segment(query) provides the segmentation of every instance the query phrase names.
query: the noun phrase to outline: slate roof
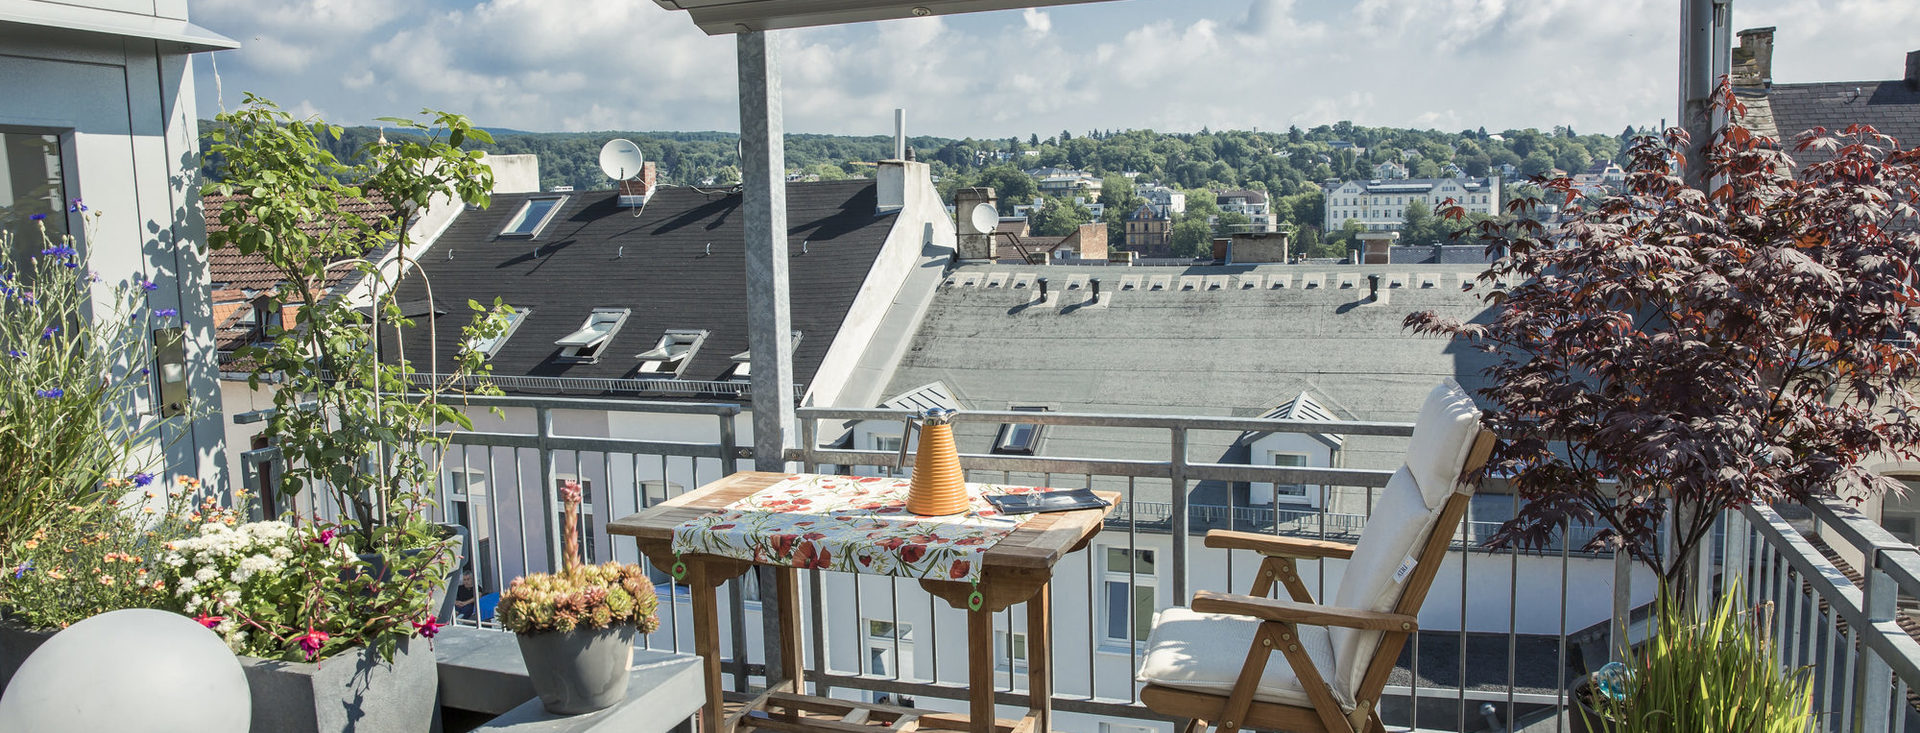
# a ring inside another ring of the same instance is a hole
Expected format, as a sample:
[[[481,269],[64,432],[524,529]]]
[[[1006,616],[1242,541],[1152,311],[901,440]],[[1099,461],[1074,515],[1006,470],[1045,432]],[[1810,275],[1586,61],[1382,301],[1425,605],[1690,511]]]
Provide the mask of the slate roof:
[[[1216,201],[1223,201],[1236,198],[1243,199],[1249,204],[1261,204],[1267,202],[1267,196],[1262,192],[1250,190],[1227,190],[1216,193]]]
[[[1871,125],[1881,133],[1895,137],[1904,148],[1920,145],[1920,90],[1911,89],[1902,80],[1831,82],[1775,85],[1766,93],[1774,124],[1781,143],[1799,165],[1826,159],[1819,151],[1792,152],[1797,136],[1814,127],[1823,127],[1835,134],[1856,123]]]
[[[514,307],[531,311],[491,359],[495,375],[603,379],[647,378],[634,355],[653,349],[667,329],[705,329],[709,334],[679,376],[684,380],[719,381],[736,365],[731,356],[748,350],[742,195],[674,187],[660,189],[642,210],[618,207],[614,191],[572,192],[536,238],[502,238],[498,233],[527,200],[559,194],[496,194],[489,209],[461,214],[421,258],[437,308],[451,315],[439,319],[438,347],[443,359],[460,347],[460,328],[472,318],[468,299],[490,304],[497,296]],[[872,180],[788,183],[788,207],[792,328],[803,333],[794,360],[795,383],[804,386],[818,369],[898,215],[875,215],[876,195]],[[555,341],[580,328],[596,307],[628,308],[632,312],[601,353],[598,363],[567,363]],[[403,301],[427,297],[420,277],[408,277],[397,297]],[[411,339],[407,355],[422,365],[428,356],[424,339]],[[505,384],[506,391],[548,391]]]
[[[229,289],[261,291],[270,289],[280,282],[280,275],[258,254],[243,254],[234,248],[220,248],[209,251],[208,277],[214,290]],[[215,194],[201,197],[209,235],[225,231],[225,226],[219,221],[220,211],[228,206],[243,205],[248,198],[245,194],[222,195]],[[344,202],[343,209],[369,220],[394,216],[395,210],[389,203],[375,199],[354,199]],[[343,266],[329,269],[326,286],[332,288],[353,273],[353,268]],[[318,234],[328,228],[329,222],[316,221],[300,229],[309,234]]]
[[[1391,264],[1438,264],[1453,265],[1476,264],[1482,265],[1491,263],[1495,258],[1488,254],[1484,245],[1476,244],[1455,244],[1451,245],[1394,245],[1389,248],[1389,260]]]
[[[937,381],[970,410],[1004,410],[1015,405],[1042,405],[1060,411],[1130,414],[1257,417],[1305,392],[1347,420],[1412,421],[1431,386],[1451,376],[1471,390],[1481,386],[1486,356],[1443,339],[1410,335],[1401,326],[1408,313],[1431,309],[1460,318],[1484,317],[1477,293],[1462,292],[1460,285],[1483,267],[1323,266],[1276,265],[1113,268],[1109,267],[964,264],[955,268],[937,294],[884,395],[898,395]],[[1055,426],[1046,432],[1039,454],[1056,457],[1168,460],[1166,432]],[[1347,467],[1392,469],[1404,459],[1405,439],[1348,435],[1342,456]],[[1245,462],[1238,433],[1195,431],[1188,437],[1193,462]],[[962,453],[989,453],[997,425],[961,422],[955,431]],[[1023,274],[1045,275],[1054,286],[1049,304],[1035,306],[1033,290],[986,286],[999,275],[1006,284]],[[1364,304],[1367,273],[1386,273],[1411,287],[1382,287],[1385,304]],[[1182,290],[1181,277],[1226,277],[1223,288]],[[1074,289],[1077,279],[1100,277],[1103,303],[1088,307],[1086,286]],[[1202,486],[1192,501],[1223,504],[1227,486]],[[1442,272],[1434,288],[1421,288],[1415,273]],[[1142,479],[1137,485],[1141,498],[1168,490]],[[1166,276],[1170,287],[1155,292],[1149,282]],[[1143,279],[1132,291],[1122,283],[1135,276]],[[1287,278],[1288,288],[1271,288],[1275,278]],[[1320,287],[1305,288],[1307,278],[1318,278]]]

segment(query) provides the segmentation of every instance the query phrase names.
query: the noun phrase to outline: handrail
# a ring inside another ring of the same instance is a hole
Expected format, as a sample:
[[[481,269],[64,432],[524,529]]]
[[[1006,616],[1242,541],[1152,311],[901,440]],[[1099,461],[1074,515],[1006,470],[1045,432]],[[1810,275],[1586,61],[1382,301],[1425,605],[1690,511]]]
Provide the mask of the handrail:
[[[1020,423],[1055,426],[1204,430],[1259,432],[1315,433],[1396,437],[1411,437],[1413,423],[1366,421],[1325,421],[1138,414],[966,410],[954,414],[953,421],[960,423]],[[911,410],[871,408],[802,407],[796,411],[799,419],[900,421],[914,414]]]

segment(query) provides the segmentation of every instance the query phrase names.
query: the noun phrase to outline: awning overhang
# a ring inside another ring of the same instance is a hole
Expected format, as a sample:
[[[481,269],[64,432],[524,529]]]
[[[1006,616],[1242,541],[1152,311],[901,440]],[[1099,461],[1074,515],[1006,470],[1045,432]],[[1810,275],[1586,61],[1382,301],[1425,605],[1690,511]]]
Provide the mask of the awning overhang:
[[[27,8],[9,6],[0,9],[0,24],[13,24],[159,41],[180,44],[185,52],[195,53],[239,48],[241,44],[237,41],[184,20],[174,19],[49,3],[33,3]]]
[[[1104,0],[880,0],[655,0],[662,8],[687,11],[700,30],[712,35],[885,20],[1109,1]]]

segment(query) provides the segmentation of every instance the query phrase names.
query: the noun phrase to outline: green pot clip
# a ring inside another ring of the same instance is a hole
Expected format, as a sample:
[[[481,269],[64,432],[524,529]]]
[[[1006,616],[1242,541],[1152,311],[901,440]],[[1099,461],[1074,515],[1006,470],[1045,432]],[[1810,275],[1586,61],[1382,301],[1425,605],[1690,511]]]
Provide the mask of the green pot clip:
[[[967,604],[970,611],[980,611],[984,603],[984,597],[979,588],[979,583],[977,579],[973,583],[973,589],[967,598]]]
[[[685,579],[687,572],[687,564],[676,554],[676,560],[670,570],[671,577],[677,581],[681,581]]]

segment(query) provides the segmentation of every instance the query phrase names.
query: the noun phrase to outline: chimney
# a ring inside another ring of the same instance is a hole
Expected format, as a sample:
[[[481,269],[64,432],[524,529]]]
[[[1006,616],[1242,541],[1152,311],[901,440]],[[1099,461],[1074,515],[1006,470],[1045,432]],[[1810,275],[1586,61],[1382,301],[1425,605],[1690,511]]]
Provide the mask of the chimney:
[[[997,251],[994,230],[998,225],[997,199],[995,190],[990,187],[956,189],[954,197],[958,254],[962,260],[996,260]],[[978,225],[987,224],[990,218],[994,227],[983,229]],[[977,208],[980,212],[978,216],[974,215]]]
[[[1090,278],[1091,295],[1090,302],[1098,302],[1100,297],[1101,285],[1101,280],[1098,278]]]
[[[904,108],[895,108],[895,121],[894,160],[906,160],[908,154],[907,150],[905,112]]]
[[[640,176],[620,181],[618,187],[618,205],[626,207],[643,207],[656,188],[657,170],[653,161],[648,161],[643,164]]]
[[[879,162],[875,175],[876,191],[876,215],[882,215],[897,212],[904,208],[909,197],[909,188],[926,192],[920,195],[936,196],[931,190],[930,175],[927,164],[895,159]]]
[[[1904,79],[1906,87],[1912,91],[1920,91],[1920,50],[1908,52],[1906,59]]]
[[[1040,302],[1045,302],[1048,297],[1048,289],[1049,285],[1048,278],[1044,277],[1037,278],[1038,292],[1038,298]]]
[[[1368,274],[1367,278],[1369,285],[1369,300],[1374,301],[1379,300],[1379,287],[1381,276],[1378,274]]]
[[[1731,73],[1733,86],[1769,88],[1771,82],[1771,66],[1775,27],[1745,29],[1738,33],[1739,44],[1731,53]]]
[[[1075,253],[1080,260],[1098,260],[1105,261],[1108,256],[1108,226],[1104,221],[1081,225],[1076,233],[1078,240]]]

